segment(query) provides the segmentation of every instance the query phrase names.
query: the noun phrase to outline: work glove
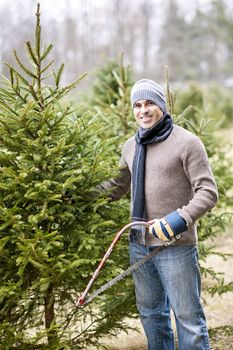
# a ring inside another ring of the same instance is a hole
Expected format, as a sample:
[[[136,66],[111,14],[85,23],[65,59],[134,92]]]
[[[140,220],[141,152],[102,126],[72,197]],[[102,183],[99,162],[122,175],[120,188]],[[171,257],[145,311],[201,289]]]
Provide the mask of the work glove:
[[[151,225],[149,227],[149,233],[151,234],[155,237],[163,241],[169,241],[186,230],[187,228],[186,221],[175,211],[162,218],[153,220]]]

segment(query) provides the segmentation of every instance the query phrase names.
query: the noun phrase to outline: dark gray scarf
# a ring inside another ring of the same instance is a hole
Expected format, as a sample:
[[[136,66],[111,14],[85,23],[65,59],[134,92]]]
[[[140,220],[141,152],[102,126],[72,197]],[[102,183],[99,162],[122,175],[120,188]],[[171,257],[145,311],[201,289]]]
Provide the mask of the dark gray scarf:
[[[160,120],[152,128],[148,129],[139,128],[139,129],[135,136],[136,141],[136,145],[133,163],[132,178],[132,184],[133,206],[132,221],[145,221],[145,171],[146,149],[146,145],[152,144],[158,142],[164,141],[170,134],[172,130],[173,126],[173,122],[170,115],[167,111]],[[134,227],[131,231],[131,233],[138,231],[144,231],[144,227],[140,226],[141,227]]]

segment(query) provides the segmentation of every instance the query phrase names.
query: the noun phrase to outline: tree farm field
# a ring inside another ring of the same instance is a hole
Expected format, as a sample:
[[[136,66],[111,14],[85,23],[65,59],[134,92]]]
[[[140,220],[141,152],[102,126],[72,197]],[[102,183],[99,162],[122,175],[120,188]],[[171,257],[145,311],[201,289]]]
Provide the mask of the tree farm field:
[[[224,293],[221,295],[216,294],[213,296],[206,292],[202,292],[202,297],[210,335],[211,350],[233,350],[233,293],[231,292]],[[108,350],[146,350],[147,348],[145,336],[139,319],[129,319],[128,322],[129,326],[136,329],[125,332],[121,332],[116,336],[109,337],[104,339],[103,342]],[[224,278],[225,283],[229,283],[233,281],[233,256],[229,256],[225,261],[221,256],[213,255],[209,255],[205,262],[201,261],[201,265],[205,267],[211,268],[221,273]],[[215,251],[228,254],[232,254],[233,240],[233,222],[227,228],[225,233],[224,233],[217,238],[207,242],[208,245],[216,247]],[[221,131],[221,136],[230,142],[232,147],[230,153],[231,158],[233,159],[233,128],[227,130]],[[216,282],[209,276],[205,277],[202,277],[202,284],[203,288],[213,286]],[[94,350],[94,348],[90,348],[87,350]],[[174,318],[172,314],[173,323],[174,325]],[[229,209],[232,213],[232,208]]]

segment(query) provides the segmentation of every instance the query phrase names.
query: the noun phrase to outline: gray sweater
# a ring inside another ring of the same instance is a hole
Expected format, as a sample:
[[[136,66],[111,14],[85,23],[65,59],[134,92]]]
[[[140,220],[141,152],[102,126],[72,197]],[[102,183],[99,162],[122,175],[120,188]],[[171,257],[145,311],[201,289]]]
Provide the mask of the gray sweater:
[[[216,186],[205,149],[199,138],[194,135],[190,132],[174,124],[172,132],[166,140],[155,144],[147,145],[147,149],[145,171],[145,199],[146,219],[151,220],[157,218],[159,219],[176,210],[186,221],[188,228],[182,235],[182,237],[176,244],[197,244],[197,235],[195,221],[202,216],[209,210],[215,206],[218,196]],[[109,182],[104,185],[105,189],[112,189],[111,194],[112,200],[118,200],[128,191],[131,186],[131,177],[133,161],[135,149],[135,138],[131,137],[124,145],[120,162],[120,176],[116,179]],[[161,241],[151,236],[147,230],[140,243],[150,246],[157,245],[161,245]],[[132,210],[132,200],[131,202],[131,212]]]

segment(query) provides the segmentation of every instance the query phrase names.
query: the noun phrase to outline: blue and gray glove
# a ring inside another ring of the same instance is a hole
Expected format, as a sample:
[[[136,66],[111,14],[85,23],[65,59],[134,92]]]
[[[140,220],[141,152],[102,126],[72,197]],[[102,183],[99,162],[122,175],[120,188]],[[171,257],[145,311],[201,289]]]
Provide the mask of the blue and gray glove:
[[[165,241],[169,241],[187,229],[186,221],[175,211],[162,218],[153,220],[153,223],[150,225],[149,230],[150,234],[153,234],[153,236],[161,240]]]

